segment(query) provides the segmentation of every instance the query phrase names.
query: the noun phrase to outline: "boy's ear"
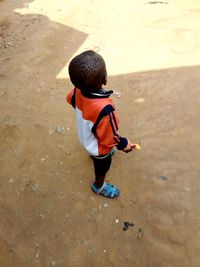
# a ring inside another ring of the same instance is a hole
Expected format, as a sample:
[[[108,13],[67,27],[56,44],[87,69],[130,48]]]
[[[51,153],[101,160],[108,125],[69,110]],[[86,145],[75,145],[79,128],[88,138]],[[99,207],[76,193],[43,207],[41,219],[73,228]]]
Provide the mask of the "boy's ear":
[[[107,76],[104,76],[103,80],[102,84],[103,82],[103,85],[106,85],[107,83]]]

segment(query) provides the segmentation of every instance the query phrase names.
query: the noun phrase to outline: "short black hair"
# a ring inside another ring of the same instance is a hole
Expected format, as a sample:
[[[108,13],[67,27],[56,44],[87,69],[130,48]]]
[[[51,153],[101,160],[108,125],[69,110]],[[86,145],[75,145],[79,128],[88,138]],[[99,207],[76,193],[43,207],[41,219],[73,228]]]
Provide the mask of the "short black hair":
[[[83,91],[95,91],[101,88],[102,84],[106,84],[106,79],[107,75],[105,62],[101,55],[91,50],[88,50],[78,55],[72,59],[69,65],[69,73],[71,81],[75,87],[76,87]]]

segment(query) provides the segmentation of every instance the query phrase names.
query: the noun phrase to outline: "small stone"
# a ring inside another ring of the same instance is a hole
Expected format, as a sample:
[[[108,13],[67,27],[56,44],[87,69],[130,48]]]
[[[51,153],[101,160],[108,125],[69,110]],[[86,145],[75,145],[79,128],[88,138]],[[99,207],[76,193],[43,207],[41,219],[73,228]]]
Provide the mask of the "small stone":
[[[33,192],[37,192],[39,188],[39,185],[37,184],[35,184],[31,186],[31,188]]]
[[[10,180],[9,178],[9,183],[13,183],[14,181],[15,180],[11,178]]]
[[[142,239],[143,235],[144,237],[144,232],[142,228],[139,228],[138,233],[137,232],[136,236],[138,239]]]
[[[119,223],[119,219],[116,219],[115,222],[118,223]]]
[[[106,208],[109,206],[107,205],[109,204],[105,203],[102,205]]]
[[[58,126],[57,126],[55,130],[56,132],[60,134],[61,132],[62,134],[62,127]]]
[[[35,257],[38,258],[39,256],[39,250],[38,250]]]
[[[33,184],[33,183],[31,180],[26,182],[26,186],[31,188],[33,192],[34,190],[34,192],[38,191],[39,187],[39,185],[37,184]],[[24,187],[23,190],[21,191],[24,191]]]
[[[159,176],[160,179],[164,181],[168,180],[168,177],[164,176]]]
[[[44,160],[48,159],[48,156],[45,156],[45,157],[40,160],[42,161],[46,161]]]

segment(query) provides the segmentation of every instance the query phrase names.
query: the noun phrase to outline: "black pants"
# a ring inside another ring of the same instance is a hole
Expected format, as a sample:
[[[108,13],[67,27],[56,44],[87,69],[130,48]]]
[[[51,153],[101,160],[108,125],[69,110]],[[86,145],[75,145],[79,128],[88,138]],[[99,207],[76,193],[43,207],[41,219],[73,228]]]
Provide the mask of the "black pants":
[[[94,167],[95,177],[96,181],[96,183],[98,179],[102,179],[103,176],[105,179],[106,174],[110,168],[112,160],[112,157],[109,153],[107,156],[103,156],[95,157],[92,156]]]

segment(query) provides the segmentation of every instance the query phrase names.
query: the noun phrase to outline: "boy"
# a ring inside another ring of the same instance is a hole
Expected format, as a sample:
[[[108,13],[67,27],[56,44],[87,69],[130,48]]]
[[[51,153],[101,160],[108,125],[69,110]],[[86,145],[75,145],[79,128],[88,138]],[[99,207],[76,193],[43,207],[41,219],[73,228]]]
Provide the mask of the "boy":
[[[77,129],[80,141],[86,150],[91,156],[93,160],[95,175],[95,181],[92,185],[92,189],[96,194],[100,194],[106,197],[115,198],[119,196],[120,192],[116,186],[105,182],[105,177],[110,167],[112,159],[113,149],[116,146],[118,150],[121,150],[127,153],[131,151],[135,148],[135,145],[130,143],[128,139],[119,135],[118,130],[119,119],[110,96],[114,91],[107,91],[102,88],[102,85],[106,85],[107,81],[107,74],[105,62],[101,56],[93,51],[89,50],[84,52],[72,59],[69,65],[69,73],[71,81],[75,87],[67,96],[67,100],[75,109],[76,113]]]

